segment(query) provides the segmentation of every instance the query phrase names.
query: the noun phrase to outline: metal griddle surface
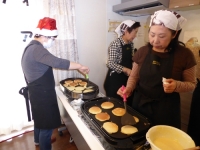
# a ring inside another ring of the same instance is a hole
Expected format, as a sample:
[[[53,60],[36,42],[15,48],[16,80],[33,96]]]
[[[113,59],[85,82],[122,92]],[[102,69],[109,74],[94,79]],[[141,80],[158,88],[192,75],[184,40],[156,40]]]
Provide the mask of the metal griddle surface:
[[[134,125],[138,130],[139,131],[131,135],[128,135],[121,133],[121,128],[122,126],[121,121],[121,117],[119,116],[115,116],[112,112],[113,109],[118,107],[123,108],[124,108],[123,102],[120,101],[120,100],[108,97],[103,97],[101,98],[93,99],[93,100],[85,102],[86,103],[82,104],[82,110],[87,117],[89,117],[92,123],[102,133],[108,137],[114,138],[117,139],[124,139],[130,137],[130,136],[134,138],[134,136],[138,136],[146,134],[146,133],[150,126],[150,123],[147,118],[142,115],[133,109],[131,107],[127,106],[127,110],[130,114],[139,118],[139,122]],[[94,114],[89,113],[89,109],[93,106],[97,106],[101,108],[102,110],[102,112],[106,112],[110,115],[110,119],[102,122],[96,119]],[[107,121],[111,122],[110,121],[117,124],[118,126],[118,131],[119,132],[110,134],[105,130],[102,128],[104,122],[109,122]],[[114,103],[114,107],[111,109],[103,109],[101,106],[102,103],[108,101]]]

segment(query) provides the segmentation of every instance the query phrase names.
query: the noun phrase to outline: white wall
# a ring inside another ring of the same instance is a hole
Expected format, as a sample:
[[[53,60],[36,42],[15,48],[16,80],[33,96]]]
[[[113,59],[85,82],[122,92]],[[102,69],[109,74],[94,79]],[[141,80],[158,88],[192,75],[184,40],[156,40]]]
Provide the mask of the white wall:
[[[89,76],[90,80],[99,86],[100,92],[104,93],[104,90],[103,85],[107,71],[106,63],[107,57],[107,50],[108,46],[113,39],[114,41],[115,35],[112,33],[108,33],[108,21],[109,19],[118,20],[125,20],[125,18],[131,18],[129,17],[124,17],[112,12],[112,6],[121,2],[121,0],[75,0],[76,25],[77,29],[77,35],[78,47],[80,62],[81,63],[90,67],[91,72],[90,70]]]
[[[105,69],[105,64],[106,38],[106,21],[105,23],[106,17],[106,4],[105,0],[75,0],[76,25],[77,29],[77,35],[78,47],[80,63],[89,66],[90,70],[89,77],[90,80],[99,86],[100,90],[101,92],[102,90],[102,84],[104,79]]]

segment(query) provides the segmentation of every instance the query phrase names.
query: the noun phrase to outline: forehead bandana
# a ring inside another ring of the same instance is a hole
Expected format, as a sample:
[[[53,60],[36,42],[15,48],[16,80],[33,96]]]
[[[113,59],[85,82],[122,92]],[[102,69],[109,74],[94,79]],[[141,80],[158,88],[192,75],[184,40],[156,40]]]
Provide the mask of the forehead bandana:
[[[160,11],[156,11],[151,17],[151,19],[149,27],[151,27],[153,25],[162,25],[168,28],[176,31],[177,30],[183,29],[182,28],[184,24],[185,24],[187,20],[183,17],[177,13],[172,11],[164,10],[158,10]]]
[[[130,20],[126,20],[122,22],[115,30],[115,31],[118,35],[118,37],[119,37],[124,34],[124,33],[127,28],[127,27],[131,27],[135,22],[135,21]]]

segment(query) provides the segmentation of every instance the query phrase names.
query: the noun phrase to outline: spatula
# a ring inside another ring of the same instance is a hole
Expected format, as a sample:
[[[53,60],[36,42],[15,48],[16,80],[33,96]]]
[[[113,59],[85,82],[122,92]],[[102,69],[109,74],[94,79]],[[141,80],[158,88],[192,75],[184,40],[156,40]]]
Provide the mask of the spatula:
[[[87,85],[89,80],[89,75],[87,74],[86,73],[85,77],[87,80]],[[85,89],[87,86],[86,84]]]
[[[125,113],[121,118],[121,124],[124,125],[132,125],[136,124],[136,122],[133,116],[128,113],[127,110],[127,106],[126,101],[127,101],[125,93],[123,96],[123,100],[125,109]],[[123,85],[122,87],[122,91],[124,91],[125,87]]]

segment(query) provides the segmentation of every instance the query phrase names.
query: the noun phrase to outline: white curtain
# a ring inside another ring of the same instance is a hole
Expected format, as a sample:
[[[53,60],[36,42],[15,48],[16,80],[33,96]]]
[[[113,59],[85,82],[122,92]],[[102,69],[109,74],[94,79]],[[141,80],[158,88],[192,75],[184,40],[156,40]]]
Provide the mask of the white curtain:
[[[1,57],[0,61],[1,67],[0,66],[1,72],[0,79],[1,87],[0,110],[0,136],[2,135],[9,134],[13,131],[17,130],[18,131],[25,127],[33,124],[33,122],[28,122],[24,97],[18,93],[20,88],[26,85],[21,67],[21,59],[25,46],[33,39],[28,37],[26,42],[23,42],[24,35],[20,31],[33,31],[36,27],[39,20],[45,16],[55,18],[57,22],[57,26],[59,33],[58,39],[57,39],[54,47],[50,49],[53,54],[61,58],[65,58],[73,61],[78,62],[78,56],[76,36],[74,16],[74,4],[73,0],[29,0],[29,6],[28,6],[20,0],[7,0],[6,4],[0,3],[0,34],[1,52],[0,50]],[[61,79],[71,77],[75,77],[80,75],[75,71],[62,71],[56,70],[54,72],[57,85]]]
[[[58,32],[58,36],[55,42],[55,46],[48,50],[50,50],[50,52],[59,57],[65,59],[67,59],[74,62],[79,62],[78,52],[77,45],[77,41],[75,25],[75,11],[74,0],[54,0],[48,1],[50,0],[44,0],[44,3],[45,15],[53,18],[56,19]],[[54,77],[57,85],[58,85],[60,81],[67,78],[76,77],[80,77],[81,75],[76,71],[70,71],[54,69]]]

